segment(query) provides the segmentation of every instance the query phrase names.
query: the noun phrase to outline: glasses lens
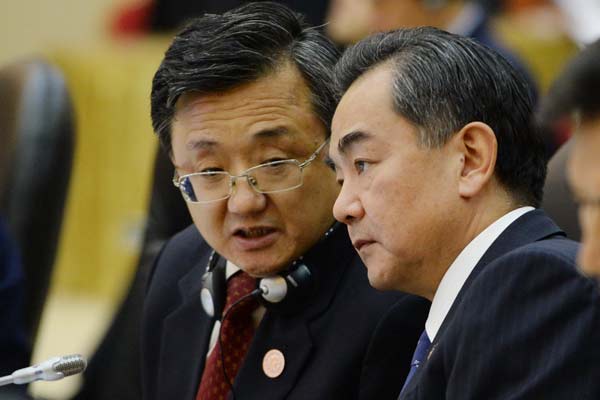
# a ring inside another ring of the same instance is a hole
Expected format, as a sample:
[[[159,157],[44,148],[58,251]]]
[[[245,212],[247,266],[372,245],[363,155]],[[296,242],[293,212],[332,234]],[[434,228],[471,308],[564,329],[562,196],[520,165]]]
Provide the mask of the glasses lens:
[[[262,165],[248,172],[248,175],[254,178],[253,186],[259,191],[264,193],[280,191],[292,189],[298,187],[302,184],[302,172],[297,162],[293,160],[282,160]]]
[[[213,172],[193,174],[182,178],[181,183],[182,190],[188,201],[195,202],[204,202],[222,199],[229,195],[229,176],[227,172]]]
[[[184,177],[182,178],[181,178],[179,186],[183,195],[185,199],[185,200],[193,202],[197,201],[194,190],[190,181],[189,177]]]

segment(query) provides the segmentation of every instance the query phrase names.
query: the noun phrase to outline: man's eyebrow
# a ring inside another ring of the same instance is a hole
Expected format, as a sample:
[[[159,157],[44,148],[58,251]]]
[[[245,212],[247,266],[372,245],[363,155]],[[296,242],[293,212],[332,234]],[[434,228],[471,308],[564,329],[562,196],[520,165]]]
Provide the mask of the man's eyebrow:
[[[275,128],[271,128],[260,130],[254,133],[253,136],[258,139],[287,136],[288,135],[293,136],[293,132],[291,132],[288,128],[284,127],[277,127]],[[203,139],[194,139],[189,141],[186,145],[186,150],[200,150],[200,149],[209,151],[220,145],[216,140],[201,138]]]
[[[216,141],[208,139],[195,139],[186,143],[186,149],[189,150],[200,150],[200,149],[209,151],[213,149],[219,145]]]
[[[338,152],[345,155],[350,147],[368,139],[371,138],[371,135],[365,132],[361,131],[354,131],[346,135],[341,138],[338,143]]]
[[[260,130],[254,133],[253,136],[258,139],[278,137],[288,136],[293,136],[293,132],[286,127],[281,126],[279,127],[271,128]]]

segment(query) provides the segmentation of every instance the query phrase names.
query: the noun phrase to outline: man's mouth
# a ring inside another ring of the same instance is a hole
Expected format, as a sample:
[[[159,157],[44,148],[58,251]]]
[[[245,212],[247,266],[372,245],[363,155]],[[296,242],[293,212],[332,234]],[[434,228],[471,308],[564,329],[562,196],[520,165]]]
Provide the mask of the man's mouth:
[[[246,239],[250,239],[259,238],[267,235],[276,231],[274,228],[266,227],[252,227],[250,228],[239,228],[234,231],[234,236]]]
[[[255,227],[247,227],[235,229],[233,233],[233,241],[238,248],[243,251],[255,251],[267,249],[278,241],[281,236],[281,232],[277,229],[272,227],[259,226]]]
[[[353,242],[353,247],[358,251],[362,250],[360,249],[371,244],[375,242],[372,240],[361,239]]]

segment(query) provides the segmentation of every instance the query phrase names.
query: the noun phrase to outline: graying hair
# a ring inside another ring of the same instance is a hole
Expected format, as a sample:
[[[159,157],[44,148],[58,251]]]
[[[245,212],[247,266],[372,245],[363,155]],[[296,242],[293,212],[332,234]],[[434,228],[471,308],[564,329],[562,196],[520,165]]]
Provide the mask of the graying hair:
[[[498,155],[495,172],[500,182],[513,192],[521,203],[537,205],[541,202],[546,171],[546,156],[543,140],[532,119],[532,92],[523,76],[498,53],[470,39],[429,27],[400,30],[377,34],[363,40],[347,50],[336,66],[336,94],[339,99],[357,78],[369,70],[383,64],[390,65],[393,74],[392,91],[394,111],[418,127],[418,139],[420,144],[429,148],[441,147],[457,132],[469,122],[478,121],[484,122],[494,130],[498,144]]]
[[[281,66],[289,62],[296,66],[302,75],[310,91],[313,110],[329,132],[330,123],[336,102],[333,85],[333,68],[339,56],[337,49],[317,28],[309,27],[304,21],[303,17],[281,4],[269,2],[254,2],[220,15],[208,14],[193,20],[175,37],[154,77],[151,96],[151,112],[153,127],[165,149],[171,151],[171,126],[176,100],[184,93],[191,92],[206,94],[225,91],[246,83],[252,82],[275,71]]]

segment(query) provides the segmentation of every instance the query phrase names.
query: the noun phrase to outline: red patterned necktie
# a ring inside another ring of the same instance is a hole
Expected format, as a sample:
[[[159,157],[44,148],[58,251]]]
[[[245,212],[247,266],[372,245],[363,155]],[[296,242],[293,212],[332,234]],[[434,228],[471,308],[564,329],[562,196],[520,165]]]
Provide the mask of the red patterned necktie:
[[[208,357],[201,379],[199,388],[195,400],[225,400],[230,390],[229,382],[233,382],[247,352],[255,330],[252,318],[252,313],[259,306],[255,296],[244,300],[233,308],[228,314],[222,324],[220,332],[220,344],[218,339],[213,350]],[[223,315],[227,313],[232,304],[251,292],[256,288],[256,280],[243,271],[239,271],[228,279],[226,302]],[[224,375],[221,354],[223,354],[227,376]]]

